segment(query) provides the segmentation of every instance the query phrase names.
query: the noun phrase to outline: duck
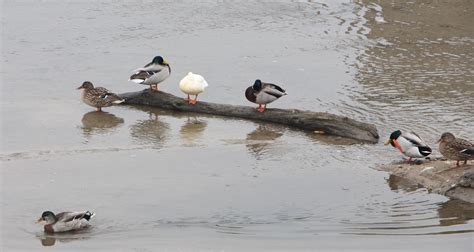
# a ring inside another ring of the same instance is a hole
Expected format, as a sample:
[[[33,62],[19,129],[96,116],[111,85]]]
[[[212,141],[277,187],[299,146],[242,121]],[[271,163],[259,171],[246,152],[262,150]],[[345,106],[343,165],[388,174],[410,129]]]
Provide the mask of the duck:
[[[187,94],[187,98],[184,99],[190,104],[195,105],[197,102],[197,98],[198,94],[202,93],[208,85],[208,84],[205,79],[201,75],[197,74],[192,74],[194,73],[190,72],[180,81],[179,86],[180,90],[186,94]],[[195,100],[191,99],[190,95],[195,95]]]
[[[449,160],[456,160],[456,167],[459,166],[459,161],[464,161],[464,165],[466,165],[468,160],[474,160],[474,144],[468,140],[460,138],[456,138],[453,134],[449,132],[444,132],[441,136],[437,143],[439,143],[439,150],[444,157]]]
[[[38,224],[44,225],[44,231],[47,233],[55,233],[71,231],[79,230],[84,229],[90,227],[90,221],[96,214],[90,211],[74,212],[63,212],[55,214],[51,211],[44,211],[41,216],[36,222]]]
[[[399,130],[394,130],[391,134],[388,140],[385,141],[385,145],[391,144],[394,148],[398,149],[401,153],[409,158],[407,162],[410,162],[412,158],[422,158],[426,157],[432,153],[432,149],[422,140],[420,136],[413,132],[407,132],[403,133]]]
[[[134,70],[134,74],[130,76],[129,81],[136,83],[145,85],[149,85],[151,91],[159,91],[159,84],[169,77],[171,73],[171,69],[170,66],[166,60],[164,60],[162,56],[155,56],[152,61],[141,68]]]
[[[98,112],[102,112],[102,107],[108,107],[117,104],[124,103],[122,102],[126,101],[119,96],[102,87],[96,87],[89,81],[85,81],[82,85],[77,88],[78,90],[82,90],[82,94],[81,97],[84,103],[90,106],[95,107]]]
[[[257,79],[252,86],[248,87],[245,92],[246,98],[251,102],[258,104],[257,111],[260,112],[264,112],[266,109],[266,105],[278,99],[283,96],[287,95],[286,91],[277,85],[269,83],[265,83],[258,79]]]

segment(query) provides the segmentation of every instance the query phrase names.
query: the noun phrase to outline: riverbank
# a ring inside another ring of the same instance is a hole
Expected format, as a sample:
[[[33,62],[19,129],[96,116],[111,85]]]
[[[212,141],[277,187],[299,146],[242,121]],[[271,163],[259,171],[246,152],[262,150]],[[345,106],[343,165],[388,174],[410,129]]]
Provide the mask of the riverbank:
[[[394,175],[404,178],[420,185],[428,189],[428,191],[446,196],[455,199],[459,199],[467,202],[474,203],[474,165],[472,162],[455,168],[455,162],[437,159],[435,160],[426,160],[422,162],[412,163],[400,162],[384,165],[378,168],[381,170],[389,172]]]

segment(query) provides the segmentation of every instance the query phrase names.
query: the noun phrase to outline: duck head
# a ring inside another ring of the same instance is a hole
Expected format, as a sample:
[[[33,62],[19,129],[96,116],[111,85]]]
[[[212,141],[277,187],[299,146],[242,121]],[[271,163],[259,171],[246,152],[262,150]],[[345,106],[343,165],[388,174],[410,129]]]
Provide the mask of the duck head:
[[[92,89],[94,88],[93,84],[89,81],[85,81],[84,83],[83,81],[83,84],[77,88],[78,90],[83,89]]]
[[[168,62],[167,61],[162,58],[164,57],[158,56],[157,56],[153,58],[152,63],[155,64],[164,65],[168,65]]]
[[[437,143],[441,143],[442,142],[447,143],[452,141],[455,140],[455,136],[451,133],[450,132],[446,132],[442,134],[440,138],[437,142]]]
[[[389,138],[389,139],[386,140],[384,144],[386,145],[391,144],[393,147],[398,149],[403,152],[403,151],[397,140],[401,135],[403,133],[399,130],[395,130],[397,131],[392,132]]]
[[[254,85],[253,83],[252,89],[256,91],[260,91],[262,88],[262,84],[261,80],[257,79],[256,81],[255,79]]]
[[[43,215],[35,222],[39,224],[46,225],[51,224],[56,222],[56,217],[53,212],[49,211],[45,211],[41,214]]]

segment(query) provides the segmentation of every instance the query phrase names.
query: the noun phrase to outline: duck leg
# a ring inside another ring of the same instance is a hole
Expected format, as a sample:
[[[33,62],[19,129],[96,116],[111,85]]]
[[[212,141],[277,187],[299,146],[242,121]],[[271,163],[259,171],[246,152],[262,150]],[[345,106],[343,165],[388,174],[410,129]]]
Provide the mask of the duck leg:
[[[408,161],[407,159],[407,163],[410,163],[412,159],[412,157],[409,157]]]
[[[190,99],[190,95],[188,93],[187,98],[183,99],[189,103]]]
[[[102,111],[101,107],[97,107],[96,110],[98,112],[102,112]]]
[[[189,103],[193,105],[195,105],[197,102],[197,96],[199,95],[195,95],[195,99],[194,100],[190,100]]]
[[[464,163],[465,166],[467,164],[467,160],[465,160]]]
[[[459,160],[457,160],[456,165],[456,167],[459,167]]]
[[[259,104],[259,107],[257,109],[258,112],[264,112],[265,111],[265,107],[266,105]]]

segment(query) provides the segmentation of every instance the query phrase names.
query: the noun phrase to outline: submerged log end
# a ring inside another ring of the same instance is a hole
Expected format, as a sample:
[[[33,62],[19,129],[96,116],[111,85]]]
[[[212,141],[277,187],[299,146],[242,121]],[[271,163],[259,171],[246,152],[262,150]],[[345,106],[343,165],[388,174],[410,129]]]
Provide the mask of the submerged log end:
[[[347,117],[321,112],[304,111],[295,109],[285,109],[271,108],[262,113],[257,112],[254,107],[221,104],[199,101],[194,105],[188,104],[184,99],[161,91],[155,92],[146,89],[142,91],[120,94],[126,101],[122,104],[137,105],[147,105],[167,109],[186,112],[204,113],[208,114],[262,121],[281,124],[305,130],[353,139],[359,141],[371,143],[377,143],[379,138],[377,130],[374,125],[357,121]]]

